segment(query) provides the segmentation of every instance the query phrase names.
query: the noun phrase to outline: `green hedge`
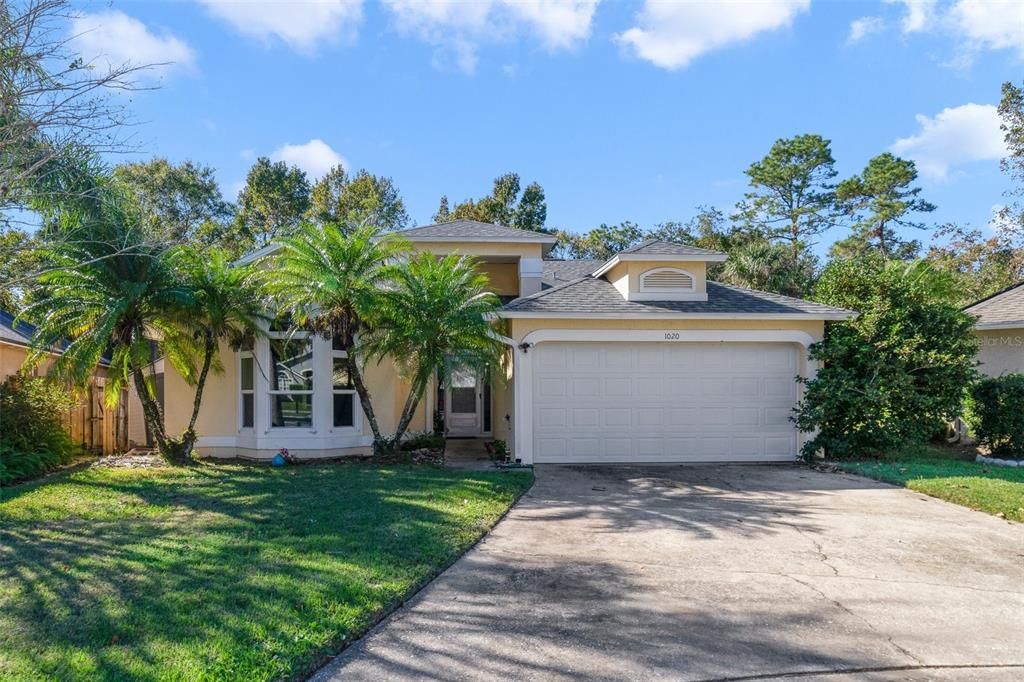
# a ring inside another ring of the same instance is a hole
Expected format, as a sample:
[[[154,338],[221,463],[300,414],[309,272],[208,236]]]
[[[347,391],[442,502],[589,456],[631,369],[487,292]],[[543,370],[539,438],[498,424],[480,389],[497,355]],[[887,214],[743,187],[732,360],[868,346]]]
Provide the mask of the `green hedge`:
[[[981,444],[986,445],[994,456],[1024,459],[1024,374],[1009,374],[1004,376],[982,379],[973,385],[968,395],[965,419],[973,435]]]
[[[13,375],[0,384],[0,485],[33,477],[71,461],[80,451],[63,426],[63,417],[77,402],[68,389],[44,378]]]

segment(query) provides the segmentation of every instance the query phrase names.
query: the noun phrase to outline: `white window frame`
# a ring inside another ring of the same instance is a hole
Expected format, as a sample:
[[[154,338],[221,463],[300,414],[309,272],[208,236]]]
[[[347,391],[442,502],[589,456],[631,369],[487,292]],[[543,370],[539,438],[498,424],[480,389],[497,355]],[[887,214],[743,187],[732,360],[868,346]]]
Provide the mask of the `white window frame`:
[[[313,386],[312,390],[275,390],[271,388],[271,382],[268,378],[266,389],[267,400],[265,410],[265,418],[268,432],[299,432],[316,433],[317,425],[317,388],[319,383],[324,378],[318,378],[316,370],[316,341],[309,332],[286,332],[273,331],[268,332],[267,355],[269,371],[275,373],[276,369],[273,358],[272,342],[277,340],[304,341],[309,345],[313,373],[311,377]],[[312,410],[310,426],[273,426],[274,395],[306,395],[310,396]]]
[[[255,431],[258,413],[256,396],[257,390],[256,370],[257,366],[255,348],[240,350],[236,353],[237,394],[238,404],[238,429],[240,433],[250,433]],[[251,388],[245,389],[242,384],[242,373],[243,359],[251,359],[253,364]],[[247,426],[243,423],[244,417],[244,395],[251,395],[253,402],[253,423]]]
[[[339,359],[348,359],[347,351],[333,348],[333,340],[329,340],[327,346],[329,351],[330,375],[329,385],[330,389],[330,427],[329,431],[333,433],[360,433],[361,427],[362,415],[358,398],[356,388],[346,389],[336,389],[333,382],[334,370],[334,360]],[[338,426],[334,424],[334,395],[352,394],[352,426]],[[349,378],[351,383],[351,375]]]

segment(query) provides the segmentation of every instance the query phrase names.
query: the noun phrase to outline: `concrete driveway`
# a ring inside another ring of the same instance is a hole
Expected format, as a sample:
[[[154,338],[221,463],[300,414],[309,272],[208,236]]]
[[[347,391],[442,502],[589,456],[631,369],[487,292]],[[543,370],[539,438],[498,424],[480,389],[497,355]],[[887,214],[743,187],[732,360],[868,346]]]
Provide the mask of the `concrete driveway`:
[[[536,484],[489,536],[407,604],[315,676],[314,680],[465,679],[765,680],[779,678],[846,680],[1024,680],[1024,526],[852,475],[818,473],[798,466],[731,466],[603,467],[538,467]]]

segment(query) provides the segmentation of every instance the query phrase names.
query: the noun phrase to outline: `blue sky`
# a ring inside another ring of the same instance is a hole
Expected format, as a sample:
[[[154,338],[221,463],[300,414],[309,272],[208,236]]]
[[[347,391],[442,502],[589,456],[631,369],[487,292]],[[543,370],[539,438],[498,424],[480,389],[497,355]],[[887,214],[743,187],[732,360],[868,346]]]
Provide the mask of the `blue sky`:
[[[570,0],[435,2],[328,0],[313,3],[233,2],[115,2],[82,2],[74,28],[83,52],[98,61],[171,62],[151,72],[161,88],[132,95],[130,108],[141,124],[134,132],[142,154],[211,164],[230,199],[257,154],[288,159],[314,176],[333,161],[393,177],[415,222],[428,224],[442,193],[454,200],[488,193],[492,177],[509,170],[542,184],[548,197],[548,225],[576,231],[628,219],[644,225],[689,218],[701,203],[729,209],[745,191],[744,169],[778,138],[812,131],[831,139],[841,178],[855,173],[874,155],[890,149],[919,162],[924,196],[939,206],[928,223],[954,221],[985,227],[1007,184],[997,168],[1002,145],[995,112],[1001,81],[1024,79],[1024,4],[997,0],[846,2],[783,0],[726,3]],[[826,234],[819,249],[844,234]]]

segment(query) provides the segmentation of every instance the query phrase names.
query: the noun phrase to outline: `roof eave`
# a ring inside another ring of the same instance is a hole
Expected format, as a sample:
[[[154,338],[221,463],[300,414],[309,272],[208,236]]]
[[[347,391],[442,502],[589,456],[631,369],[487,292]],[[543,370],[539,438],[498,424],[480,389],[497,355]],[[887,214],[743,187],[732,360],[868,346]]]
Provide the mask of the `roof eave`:
[[[683,262],[724,262],[729,257],[725,254],[659,254],[625,253],[615,255],[591,275],[595,277],[600,277],[621,262],[634,261]]]
[[[855,312],[815,313],[679,313],[675,312],[639,313],[555,312],[525,311],[507,310],[498,312],[498,316],[505,319],[549,318],[554,319],[652,319],[656,320],[689,319],[751,319],[825,321],[844,321],[857,317]]]
[[[1017,320],[1019,321],[997,322],[978,322],[974,325],[977,330],[998,330],[1009,329],[1024,328],[1024,320]]]

